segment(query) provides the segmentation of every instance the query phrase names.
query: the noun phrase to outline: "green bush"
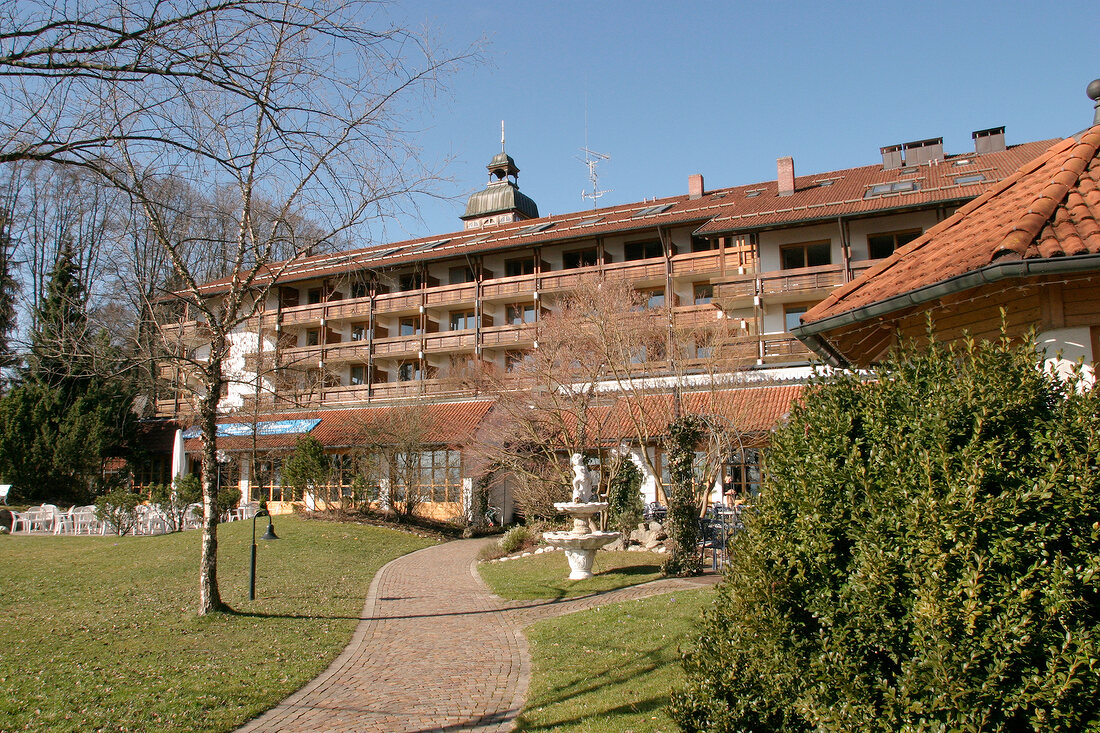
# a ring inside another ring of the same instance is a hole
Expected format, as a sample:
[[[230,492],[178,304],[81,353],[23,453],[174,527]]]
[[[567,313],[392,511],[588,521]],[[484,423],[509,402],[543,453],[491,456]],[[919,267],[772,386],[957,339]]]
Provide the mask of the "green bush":
[[[504,554],[510,554],[521,550],[529,545],[533,544],[534,540],[530,531],[526,526],[519,525],[513,527],[506,531],[499,541],[499,545]]]
[[[140,501],[140,497],[129,488],[120,486],[103,495],[98,496],[95,501],[96,515],[99,521],[107,523],[108,528],[120,536],[126,535],[134,530],[137,522],[136,508]]]
[[[745,731],[1076,731],[1100,729],[1100,499],[1097,464],[1100,453],[1100,390],[1077,392],[1042,375],[1032,348],[965,343],[953,348],[934,344],[923,354],[907,348],[867,384],[847,375],[811,388],[766,451],[766,486],[734,547],[728,575],[692,649],[683,656],[688,686],[673,695],[669,713],[684,730]]]
[[[613,463],[608,488],[608,525],[611,530],[620,532],[625,540],[631,532],[642,520],[644,509],[641,493],[642,473],[629,456],[618,456]]]
[[[191,504],[201,500],[201,487],[197,477],[189,475],[178,477],[174,480],[172,485],[156,484],[150,487],[150,501],[162,511],[168,522],[168,530],[174,532],[182,530]]]

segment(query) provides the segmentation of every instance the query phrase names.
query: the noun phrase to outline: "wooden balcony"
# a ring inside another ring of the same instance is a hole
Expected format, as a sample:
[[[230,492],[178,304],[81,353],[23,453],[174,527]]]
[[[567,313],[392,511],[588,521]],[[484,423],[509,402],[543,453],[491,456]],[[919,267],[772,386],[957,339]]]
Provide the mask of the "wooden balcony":
[[[529,299],[537,289],[535,275],[523,275],[489,280],[482,283],[482,300],[519,299]]]
[[[477,296],[477,283],[471,282],[460,284],[440,286],[429,288],[424,291],[424,302],[427,307],[452,306],[475,303]]]
[[[370,352],[370,345],[368,341],[361,340],[329,345],[325,346],[323,352],[323,358],[326,364],[335,363],[358,362],[367,362]]]
[[[206,324],[193,320],[187,321],[166,323],[159,326],[165,340],[170,343],[180,343],[195,346],[210,342],[210,333]]]
[[[285,308],[280,311],[280,321],[284,326],[291,325],[319,325],[325,314],[325,309],[327,304],[321,303],[309,305],[297,306],[289,308]]]
[[[720,321],[724,313],[714,304],[701,304],[676,307],[673,311],[673,325],[677,328],[686,330],[711,326]]]
[[[323,353],[321,345],[309,346],[283,349],[280,353],[279,358],[279,364],[282,366],[297,366],[305,368],[316,367],[323,358]]]
[[[428,334],[423,337],[423,348],[424,352],[436,353],[442,351],[454,351],[473,350],[476,345],[476,332],[472,330],[457,331]]]
[[[608,279],[625,279],[641,285],[664,281],[666,276],[666,263],[664,258],[655,258],[647,260],[622,262],[604,266],[604,276]]]
[[[195,413],[194,407],[188,400],[182,399],[164,398],[156,400],[155,407],[156,415],[160,417],[189,416]]]
[[[763,341],[763,359],[765,363],[779,363],[793,361],[808,361],[816,357],[804,344],[794,337],[778,335],[774,336],[764,336]]]
[[[537,334],[536,324],[522,324],[520,325],[506,325],[484,328],[482,332],[482,347],[487,348],[503,348],[529,346],[534,342]]]
[[[375,312],[380,314],[384,313],[417,312],[423,301],[423,296],[420,290],[378,295],[375,299]]]
[[[775,294],[809,292],[832,289],[844,282],[844,273],[842,267],[835,265],[828,265],[816,267],[795,269],[764,274],[761,278],[762,293],[766,295]]]
[[[701,252],[687,253],[676,255],[671,258],[673,277],[704,276],[719,276],[725,273],[736,273],[738,265],[737,253],[733,251],[727,251],[723,254],[722,250],[709,250]]]
[[[573,289],[579,286],[585,281],[597,277],[599,273],[599,267],[585,267],[540,274],[538,280],[540,292],[558,292]]]
[[[415,356],[418,352],[423,350],[423,337],[419,335],[414,336],[392,337],[374,340],[374,356],[379,357],[388,357],[392,358],[403,357],[411,355]]]
[[[747,299],[751,299],[756,293],[756,281],[754,276],[750,275],[740,275],[722,281],[714,285],[714,294],[716,298],[733,301]]]

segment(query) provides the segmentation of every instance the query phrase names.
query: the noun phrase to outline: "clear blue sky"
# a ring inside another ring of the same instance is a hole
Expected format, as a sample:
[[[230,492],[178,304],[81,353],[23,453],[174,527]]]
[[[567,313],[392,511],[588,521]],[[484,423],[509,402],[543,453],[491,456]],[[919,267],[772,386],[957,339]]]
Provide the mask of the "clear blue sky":
[[[466,68],[450,80],[447,93],[426,110],[417,141],[430,161],[451,157],[441,192],[455,201],[422,200],[419,217],[404,217],[375,230],[376,238],[387,241],[457,230],[466,195],[485,186],[487,161],[499,150],[499,121],[507,122],[507,148],[521,169],[519,183],[545,216],[592,208],[579,194],[589,186],[586,167],[578,159],[585,142],[586,98],[589,148],[612,156],[599,167],[603,206],[686,192],[688,174],[703,173],[707,189],[773,179],[776,157],[793,155],[797,175],[875,163],[880,146],[942,135],[948,153],[972,150],[971,131],[1005,124],[1008,144],[1070,135],[1091,124],[1092,106],[1084,91],[1089,80],[1100,77],[1100,1],[1036,2],[678,2],[620,1],[560,2],[416,0],[394,4],[387,12],[397,21],[428,27],[441,45],[454,49],[484,37],[486,63]]]

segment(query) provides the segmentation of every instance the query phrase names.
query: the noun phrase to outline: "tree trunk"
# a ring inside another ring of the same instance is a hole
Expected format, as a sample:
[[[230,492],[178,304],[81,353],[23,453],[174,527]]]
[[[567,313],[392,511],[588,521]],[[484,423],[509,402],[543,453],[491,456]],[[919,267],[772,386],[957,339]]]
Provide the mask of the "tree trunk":
[[[217,527],[219,520],[217,505],[217,487],[215,478],[216,466],[216,421],[222,379],[220,364],[215,365],[213,355],[208,367],[210,379],[207,384],[207,394],[203,396],[199,404],[200,425],[202,432],[202,464],[203,524],[202,528],[199,591],[199,615],[229,610],[221,600],[217,579]]]

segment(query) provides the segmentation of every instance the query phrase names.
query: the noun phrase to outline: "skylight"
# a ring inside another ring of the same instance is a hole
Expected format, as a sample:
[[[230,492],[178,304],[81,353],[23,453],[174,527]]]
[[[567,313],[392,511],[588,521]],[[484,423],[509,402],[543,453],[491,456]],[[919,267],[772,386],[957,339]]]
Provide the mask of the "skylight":
[[[672,208],[673,204],[671,203],[667,203],[648,207],[647,207],[633,214],[632,218],[638,218],[663,213]]]
[[[580,222],[578,222],[576,226],[587,226],[595,224],[600,222],[604,220],[604,216],[599,216],[586,219]]]
[[[452,240],[448,239],[438,240],[420,245],[410,250],[410,253],[418,253],[431,250],[448,243]]]
[[[753,198],[757,197],[763,193],[765,189],[757,189],[755,190],[751,190],[746,193],[746,198]]]
[[[554,226],[554,222],[542,222],[525,227],[522,229],[518,230],[517,234],[530,234],[544,231]]]
[[[980,173],[955,177],[954,180],[957,185],[965,185],[980,182],[985,180],[984,175]]]
[[[882,196],[890,194],[913,192],[920,190],[920,182],[916,180],[907,180],[873,185],[868,189],[863,198],[868,199]]]
[[[963,158],[953,162],[953,165],[959,167],[969,165],[973,162],[969,159]]]

